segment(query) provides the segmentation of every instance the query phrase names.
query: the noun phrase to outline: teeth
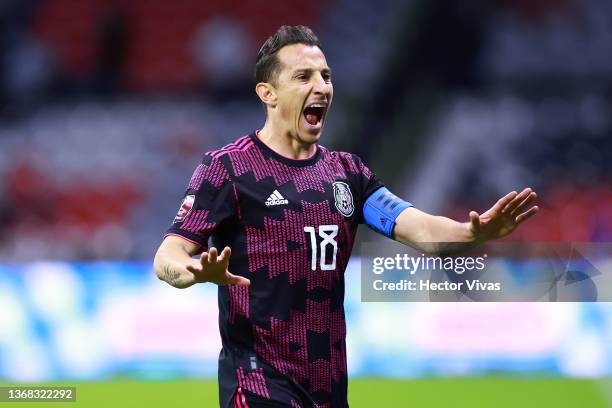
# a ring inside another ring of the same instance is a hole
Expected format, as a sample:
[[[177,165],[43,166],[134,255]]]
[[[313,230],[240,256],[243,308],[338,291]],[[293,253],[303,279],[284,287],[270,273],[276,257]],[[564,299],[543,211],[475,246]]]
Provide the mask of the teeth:
[[[311,108],[325,108],[326,105],[324,104],[316,104],[317,103],[308,106]]]

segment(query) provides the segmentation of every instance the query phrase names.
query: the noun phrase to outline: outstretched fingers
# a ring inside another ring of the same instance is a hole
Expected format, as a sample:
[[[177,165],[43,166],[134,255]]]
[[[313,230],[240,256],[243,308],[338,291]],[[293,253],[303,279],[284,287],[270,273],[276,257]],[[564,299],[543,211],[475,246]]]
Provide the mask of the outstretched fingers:
[[[211,247],[208,252],[208,263],[212,264],[217,263],[218,253],[216,248],[215,247]]]
[[[518,194],[509,202],[505,206],[502,211],[502,213],[511,213],[531,194],[532,190],[531,188],[526,188]]]
[[[200,265],[187,265],[185,269],[199,276],[200,281],[206,281],[213,282],[220,285],[224,285],[228,284],[246,287],[250,285],[250,280],[244,277],[230,273],[228,269],[229,261],[231,254],[231,248],[227,246],[219,253],[215,247],[211,247],[207,252],[203,252],[200,257]],[[204,271],[205,276],[201,275]]]
[[[522,213],[517,216],[515,220],[517,224],[519,224],[525,221],[530,218],[534,215],[539,211],[539,207],[538,206],[534,206],[525,212]]]
[[[250,285],[250,280],[241,276],[232,274],[226,269],[225,275],[226,283],[229,284],[236,285],[242,287],[246,287]],[[226,246],[218,257],[218,261],[224,263],[226,268],[228,264],[229,264],[229,259],[231,255],[231,247]]]
[[[227,246],[222,250],[222,251],[218,258],[217,258],[219,262],[229,262],[229,259],[231,255],[231,248]]]
[[[530,192],[530,194],[517,206],[510,213],[511,215],[515,215],[520,214],[526,211],[530,206],[537,198],[537,194],[534,192]]]
[[[504,196],[498,200],[492,208],[491,210],[495,211],[496,212],[502,212],[507,205],[517,196],[517,192],[516,191],[512,191]]]

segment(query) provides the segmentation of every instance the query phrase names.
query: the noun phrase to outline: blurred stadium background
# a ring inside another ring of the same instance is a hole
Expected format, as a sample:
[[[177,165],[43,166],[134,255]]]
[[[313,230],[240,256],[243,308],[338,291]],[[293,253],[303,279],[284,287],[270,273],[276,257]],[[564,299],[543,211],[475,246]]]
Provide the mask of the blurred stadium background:
[[[281,24],[308,24],[319,34],[334,75],[335,96],[323,143],[329,147],[359,153],[393,190],[424,210],[465,220],[468,209],[482,210],[501,194],[528,185],[538,190],[543,211],[510,239],[534,242],[612,242],[612,3],[607,0],[342,0],[309,2],[209,0],[1,0],[0,5],[0,384],[58,383],[78,385],[78,403],[65,406],[215,406],[215,374],[219,346],[215,287],[199,286],[181,292],[156,280],[150,265],[161,236],[174,215],[187,180],[202,154],[263,126],[263,111],[253,91],[252,69],[259,44]],[[347,273],[348,350],[351,406],[480,407],[612,407],[612,305],[605,303],[515,304],[393,304],[360,302],[358,251]],[[379,239],[365,228],[359,235],[360,241]]]

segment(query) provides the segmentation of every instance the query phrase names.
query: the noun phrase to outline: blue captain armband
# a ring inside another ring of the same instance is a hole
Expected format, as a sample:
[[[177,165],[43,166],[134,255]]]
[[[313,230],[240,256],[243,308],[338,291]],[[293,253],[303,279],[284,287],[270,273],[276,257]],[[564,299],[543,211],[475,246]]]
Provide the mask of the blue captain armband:
[[[381,187],[369,196],[363,207],[363,214],[366,224],[374,230],[392,238],[393,230],[397,218],[404,209],[414,206],[412,204],[399,198],[392,193],[385,187]]]

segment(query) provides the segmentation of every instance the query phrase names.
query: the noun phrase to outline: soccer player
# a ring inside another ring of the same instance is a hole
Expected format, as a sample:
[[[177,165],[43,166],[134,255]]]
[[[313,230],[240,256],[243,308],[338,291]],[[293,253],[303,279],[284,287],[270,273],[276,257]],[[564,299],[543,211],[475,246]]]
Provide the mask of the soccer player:
[[[509,193],[482,215],[472,211],[466,224],[424,213],[392,194],[358,157],[348,153],[331,151],[318,144],[331,105],[333,93],[332,76],[318,39],[309,28],[283,26],[266,41],[259,52],[255,68],[257,84],[255,89],[267,112],[264,127],[216,151],[206,153],[191,178],[181,206],[155,257],[154,268],[159,278],[178,288],[186,288],[196,283],[211,282],[218,285],[219,322],[222,344],[219,360],[219,397],[221,407],[317,407],[336,408],[347,407],[347,370],[345,340],[344,275],[358,225],[364,223],[386,236],[424,251],[437,251],[436,242],[470,243],[503,237],[539,210],[532,203],[537,195],[529,189]]]

